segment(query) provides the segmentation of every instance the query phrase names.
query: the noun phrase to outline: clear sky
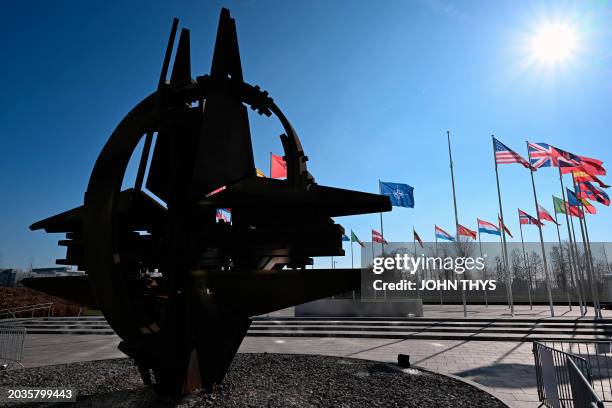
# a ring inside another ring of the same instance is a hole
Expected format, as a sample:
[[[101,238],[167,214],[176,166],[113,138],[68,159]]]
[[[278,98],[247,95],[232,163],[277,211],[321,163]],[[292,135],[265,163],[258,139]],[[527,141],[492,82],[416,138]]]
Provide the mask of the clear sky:
[[[191,32],[193,74],[208,74],[220,6],[227,6],[236,19],[245,79],[267,90],[294,124],[309,158],[310,171],[321,184],[377,193],[377,180],[407,183],[415,187],[415,209],[398,208],[384,215],[386,238],[391,241],[410,240],[413,225],[425,240],[433,240],[434,222],[453,233],[453,212],[445,130],[451,130],[460,222],[474,229],[477,216],[494,222],[498,210],[490,135],[494,133],[503,143],[526,155],[525,139],[547,142],[575,153],[600,158],[612,169],[612,2],[606,0],[513,2],[424,0],[372,1],[182,1],[178,2],[32,1],[4,1],[0,21],[1,78],[0,107],[0,249],[3,267],[26,267],[33,257],[34,267],[50,266],[65,253],[55,242],[63,236],[28,231],[30,223],[81,204],[93,162],[119,120],[141,99],[155,89],[172,19],[175,15]],[[499,168],[504,208],[509,227],[518,234],[517,207],[535,213],[528,171],[515,164]],[[556,62],[542,61],[533,49],[533,38],[552,23],[572,30],[572,54]],[[250,112],[257,166],[267,171],[269,151],[281,153],[280,124]],[[599,215],[588,217],[591,241],[609,241],[612,224],[610,208],[598,205]],[[552,212],[551,194],[560,192],[554,169],[543,169],[535,175],[540,201]],[[337,219],[348,230],[353,229],[362,240],[369,240],[371,227],[379,228],[378,214]],[[536,228],[525,229],[527,241],[538,240]],[[551,224],[544,229],[546,240],[557,240]],[[316,262],[321,266],[329,265],[329,259]],[[351,264],[347,256],[339,266]]]

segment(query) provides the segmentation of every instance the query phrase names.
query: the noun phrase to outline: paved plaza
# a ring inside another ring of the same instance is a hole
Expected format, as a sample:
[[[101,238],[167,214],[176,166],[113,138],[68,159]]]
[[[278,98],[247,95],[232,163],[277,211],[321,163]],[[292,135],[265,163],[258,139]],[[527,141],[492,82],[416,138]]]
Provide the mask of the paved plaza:
[[[512,407],[538,407],[538,400],[531,342],[455,340],[391,339],[320,337],[246,337],[238,352],[247,353],[284,353],[317,354],[366,359],[395,363],[398,353],[409,354],[413,365],[438,372],[458,376],[482,385]],[[25,367],[124,357],[116,348],[120,339],[115,335],[103,335],[29,334],[26,341],[23,362]],[[426,305],[424,315],[428,318],[454,319],[463,317],[461,305]],[[511,318],[506,306],[479,307],[471,306],[469,317],[476,319]],[[529,306],[519,305],[516,309],[515,318],[549,319],[549,310],[547,306],[535,306],[532,311]],[[567,306],[558,306],[555,317],[579,320],[592,318],[592,310],[586,318],[580,318],[577,306],[570,312]],[[291,314],[293,310],[283,310],[272,315],[281,317]],[[604,317],[611,317],[610,311],[604,311]]]

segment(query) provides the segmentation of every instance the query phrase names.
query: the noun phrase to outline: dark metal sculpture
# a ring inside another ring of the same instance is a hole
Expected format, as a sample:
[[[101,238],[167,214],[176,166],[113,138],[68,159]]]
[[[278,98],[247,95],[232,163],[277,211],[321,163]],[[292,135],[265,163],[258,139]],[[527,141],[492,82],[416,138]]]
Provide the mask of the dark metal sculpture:
[[[33,224],[30,229],[67,233],[59,244],[67,247],[66,258],[57,262],[77,266],[88,273],[86,278],[29,279],[26,285],[100,308],[116,333],[122,338],[119,348],[136,361],[145,383],[154,383],[160,393],[177,394],[221,382],[254,316],[357,288],[360,282],[358,269],[307,270],[313,256],[342,256],[342,228],[329,217],[391,210],[388,197],[317,185],[307,169],[307,160],[295,130],[266,92],[243,81],[235,24],[227,9],[222,9],[210,74],[191,79],[189,31],[182,29],[169,82],[166,77],[178,22],[174,21],[157,91],[140,102],[119,124],[96,161],[84,199],[84,205]],[[266,116],[276,115],[286,132],[281,137],[287,168],[287,180],[256,177],[246,105]],[[133,152],[144,135],[144,148],[134,188],[121,191],[124,174]],[[166,204],[161,205],[142,189],[150,151],[155,136],[155,143],[145,187]],[[215,214],[217,208],[231,208],[232,223],[217,222]]]

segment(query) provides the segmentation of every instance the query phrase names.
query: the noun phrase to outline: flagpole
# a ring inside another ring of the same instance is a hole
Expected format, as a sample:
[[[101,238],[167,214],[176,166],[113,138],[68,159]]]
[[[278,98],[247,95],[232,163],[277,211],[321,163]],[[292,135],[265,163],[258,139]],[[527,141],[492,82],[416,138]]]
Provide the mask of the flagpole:
[[[507,292],[508,302],[511,312],[512,317],[514,317],[514,307],[511,282],[510,272],[508,266],[507,253],[507,249],[505,231],[505,223],[503,215],[502,203],[499,180],[497,161],[495,157],[495,142],[494,135],[492,135],[493,153],[494,159],[497,188],[499,208],[500,212],[499,217],[501,221],[500,229],[502,230],[501,238],[502,244],[502,255],[504,259],[504,264],[507,274],[506,278]]]
[[[351,239],[350,243],[351,253],[351,269],[354,269],[354,262],[353,249],[353,245],[352,236]]]
[[[454,173],[452,155],[451,148],[450,135],[450,131],[447,130],[447,137],[449,157],[451,177],[454,211],[455,221],[456,237],[457,245],[460,245],[458,228],[459,228],[458,218],[458,214],[455,188]],[[467,317],[467,308],[465,294],[465,290],[462,284],[462,297],[463,311],[464,317]]]
[[[508,282],[509,272],[508,268],[505,267],[506,263],[507,257],[505,249],[505,242],[500,233],[500,244],[502,255],[502,263],[503,269],[507,271],[506,282],[506,288],[508,303],[508,308],[511,309],[510,298],[511,300],[511,283],[509,286]],[[498,222],[502,223],[501,222],[501,219],[499,215],[498,216]]]
[[[551,290],[551,285],[547,262],[546,254],[543,237],[542,228],[542,221],[541,223],[539,208],[535,184],[534,175],[533,176],[534,170],[530,164],[530,172],[533,192],[538,224],[538,228],[540,239],[542,255],[544,269],[549,303],[550,309],[551,317],[554,317],[554,309]],[[526,140],[526,144],[528,153],[528,159],[529,163],[531,163],[529,147],[529,144]]]
[[[525,267],[528,275],[528,280],[527,284],[528,288],[528,297],[530,306],[530,310],[533,310],[533,307],[531,293],[531,269],[526,256],[524,243],[522,227],[522,223],[520,221],[520,214],[519,217],[519,224],[521,239],[522,249],[524,260]]]
[[[380,255],[384,257],[384,243],[385,239],[384,237],[383,220],[383,216],[382,212],[379,213],[380,217],[380,232],[382,237],[381,244],[381,248],[382,254]],[[383,194],[382,193],[381,186],[381,182],[379,178],[378,182],[379,184],[379,193]]]
[[[587,268],[587,275],[591,291],[592,301],[594,309],[595,317],[600,319],[601,315],[600,314],[598,298],[595,287],[594,274],[591,256],[590,251],[586,237],[585,232],[585,228],[583,223],[583,219],[586,220],[586,212],[582,203],[577,196],[577,184],[575,180],[573,172],[572,173],[572,178],[574,187],[574,191],[578,200],[578,208],[582,211],[583,217],[579,221],[585,256]]]
[[[575,227],[573,218],[571,218],[571,232],[572,234],[576,265],[577,275],[579,278],[581,283],[580,286],[582,289],[582,285],[585,281],[585,274],[583,265],[581,265],[580,258],[576,236]],[[583,288],[584,315],[586,315],[588,311],[588,300],[587,289]],[[567,204],[567,205],[569,209],[569,204]]]
[[[421,298],[420,292],[418,279],[419,279],[418,269],[415,268],[415,274],[417,289],[417,298]],[[416,247],[415,230],[413,225],[413,238],[414,252],[414,256],[415,260],[417,258],[416,251]]]
[[[478,219],[477,217],[478,237],[480,253],[480,258],[484,259],[483,255],[481,239],[481,235],[480,228],[478,225]],[[487,276],[486,263],[485,263],[483,271],[483,280],[485,280],[486,282]],[[488,308],[488,304],[487,291],[486,289],[484,290],[485,304],[486,308]]]
[[[272,152],[269,152],[269,178],[272,178]]]
[[[569,311],[572,311],[572,303],[570,297],[569,285],[571,288],[571,284],[568,285],[568,282],[573,281],[570,271],[570,278],[568,281],[565,271],[565,261],[563,248],[561,239],[560,234],[559,224],[557,218],[557,214],[554,210],[554,215],[559,244],[559,248],[561,259],[561,270],[564,277],[566,281],[566,290],[568,298]]]
[[[591,245],[589,236],[588,232],[586,212],[583,209],[584,217],[584,225],[586,240],[589,253],[589,260],[591,264],[591,268],[593,272],[593,282],[595,289],[595,294],[597,299],[599,318],[603,318],[601,310],[601,305],[599,297],[598,285],[597,280],[595,274],[595,270],[593,260]]]
[[[558,171],[562,196],[563,204],[565,212],[564,211],[567,226],[569,243],[570,269],[573,269],[573,273],[575,276],[579,298],[581,313],[582,317],[587,314],[586,300],[583,291],[580,271],[578,265],[577,249],[575,246],[575,238],[572,233],[573,227],[573,221],[571,217],[569,206],[567,203],[564,185],[560,166],[558,167]]]
[[[437,235],[435,230],[435,226],[434,226],[435,245],[436,255],[436,259],[439,255],[438,248],[438,240]],[[439,286],[440,305],[443,305],[443,300],[441,288]],[[436,276],[437,274],[437,279],[439,279],[440,275],[439,271],[437,271]],[[435,262],[434,265],[435,267]]]

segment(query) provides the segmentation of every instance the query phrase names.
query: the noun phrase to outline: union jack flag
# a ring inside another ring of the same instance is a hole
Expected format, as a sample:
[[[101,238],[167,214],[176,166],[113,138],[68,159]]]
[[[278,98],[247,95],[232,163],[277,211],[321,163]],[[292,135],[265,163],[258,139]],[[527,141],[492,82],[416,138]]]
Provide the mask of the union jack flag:
[[[518,163],[522,165],[527,168],[532,168],[528,161],[495,138],[493,138],[494,151],[496,164],[505,164]]]
[[[573,167],[579,164],[581,160],[580,157],[545,143],[536,143],[528,142],[528,148],[530,163],[534,168],[547,167]]]

